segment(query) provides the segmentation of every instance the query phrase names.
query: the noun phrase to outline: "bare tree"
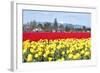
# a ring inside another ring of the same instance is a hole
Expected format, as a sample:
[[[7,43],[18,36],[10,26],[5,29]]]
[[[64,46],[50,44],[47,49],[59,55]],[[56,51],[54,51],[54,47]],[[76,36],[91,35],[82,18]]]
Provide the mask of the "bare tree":
[[[58,31],[63,32],[64,32],[64,28],[65,29],[63,24],[61,24],[58,29]]]
[[[51,27],[51,23],[49,22],[45,22],[44,25],[44,29],[43,27],[44,31],[49,32],[53,31],[52,30]]]

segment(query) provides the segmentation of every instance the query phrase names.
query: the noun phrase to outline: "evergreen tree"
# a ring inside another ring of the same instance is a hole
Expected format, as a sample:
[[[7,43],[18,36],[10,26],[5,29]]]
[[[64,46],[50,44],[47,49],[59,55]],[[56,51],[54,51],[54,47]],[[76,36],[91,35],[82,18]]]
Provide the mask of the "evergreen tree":
[[[58,27],[57,17],[56,19],[55,17],[54,22],[54,30],[57,31]]]

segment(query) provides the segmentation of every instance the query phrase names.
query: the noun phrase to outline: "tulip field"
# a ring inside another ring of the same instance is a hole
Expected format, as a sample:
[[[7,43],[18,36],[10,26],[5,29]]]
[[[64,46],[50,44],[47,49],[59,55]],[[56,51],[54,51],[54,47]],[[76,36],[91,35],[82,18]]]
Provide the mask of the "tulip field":
[[[66,33],[62,32],[56,33],[44,33],[44,35],[42,31],[42,33],[40,32],[35,33],[29,32],[24,32],[23,35],[23,43],[22,52],[23,58],[23,62],[43,62],[50,61],[48,62],[53,61],[59,61],[74,60],[86,60],[91,59],[91,38],[90,34],[91,36],[90,32],[82,32]]]
[[[37,41],[41,39],[46,39],[51,40],[60,39],[73,38],[79,38],[77,39],[86,38],[90,38],[91,37],[90,34],[91,36],[90,32],[24,32],[23,35],[23,40],[26,40]]]

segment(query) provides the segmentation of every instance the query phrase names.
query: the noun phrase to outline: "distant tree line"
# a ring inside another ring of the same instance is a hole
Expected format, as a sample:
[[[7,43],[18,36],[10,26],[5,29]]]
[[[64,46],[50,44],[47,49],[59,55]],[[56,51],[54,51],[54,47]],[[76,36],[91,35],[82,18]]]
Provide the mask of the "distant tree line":
[[[71,31],[80,32],[80,31],[83,32],[90,32],[91,30],[91,28],[84,26],[80,26],[79,24],[76,28],[76,25],[70,24],[66,24],[58,23],[57,18],[55,18],[53,23],[49,22],[36,22],[35,20],[23,25],[23,31],[26,32],[73,32]]]

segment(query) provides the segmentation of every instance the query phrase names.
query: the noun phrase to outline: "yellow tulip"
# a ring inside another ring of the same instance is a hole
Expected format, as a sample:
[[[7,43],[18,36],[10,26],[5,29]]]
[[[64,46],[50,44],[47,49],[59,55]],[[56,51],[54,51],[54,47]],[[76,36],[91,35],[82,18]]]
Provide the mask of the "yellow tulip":
[[[87,50],[84,55],[87,56],[91,55],[90,54],[89,50],[88,52]]]
[[[49,59],[47,60],[52,61],[52,58],[50,57],[47,58]]]
[[[85,52],[84,50],[83,50],[79,53],[83,55]]]
[[[43,56],[46,58],[47,56],[44,52]]]
[[[81,55],[78,53],[74,55],[73,58],[75,60],[80,59]]]
[[[27,51],[27,49],[23,49],[23,53],[26,53]]]
[[[62,57],[61,60],[62,61],[66,60]]]
[[[55,52],[52,50],[50,53],[53,55]]]
[[[73,58],[73,54],[69,54],[68,57],[68,58],[72,59]]]
[[[39,57],[42,53],[43,52],[38,52]]]
[[[46,56],[47,55],[50,53],[48,49],[46,52]]]
[[[66,53],[63,51],[60,53],[63,55]]]
[[[67,54],[69,54],[71,52],[68,50],[66,50]]]
[[[34,49],[32,47],[30,50],[31,53],[34,53]]]
[[[43,51],[43,49],[39,47],[38,48],[39,51]]]
[[[35,54],[35,58],[38,58],[39,55],[37,54]]]
[[[32,59],[33,55],[32,54],[28,54],[27,58],[27,62],[32,62]]]

